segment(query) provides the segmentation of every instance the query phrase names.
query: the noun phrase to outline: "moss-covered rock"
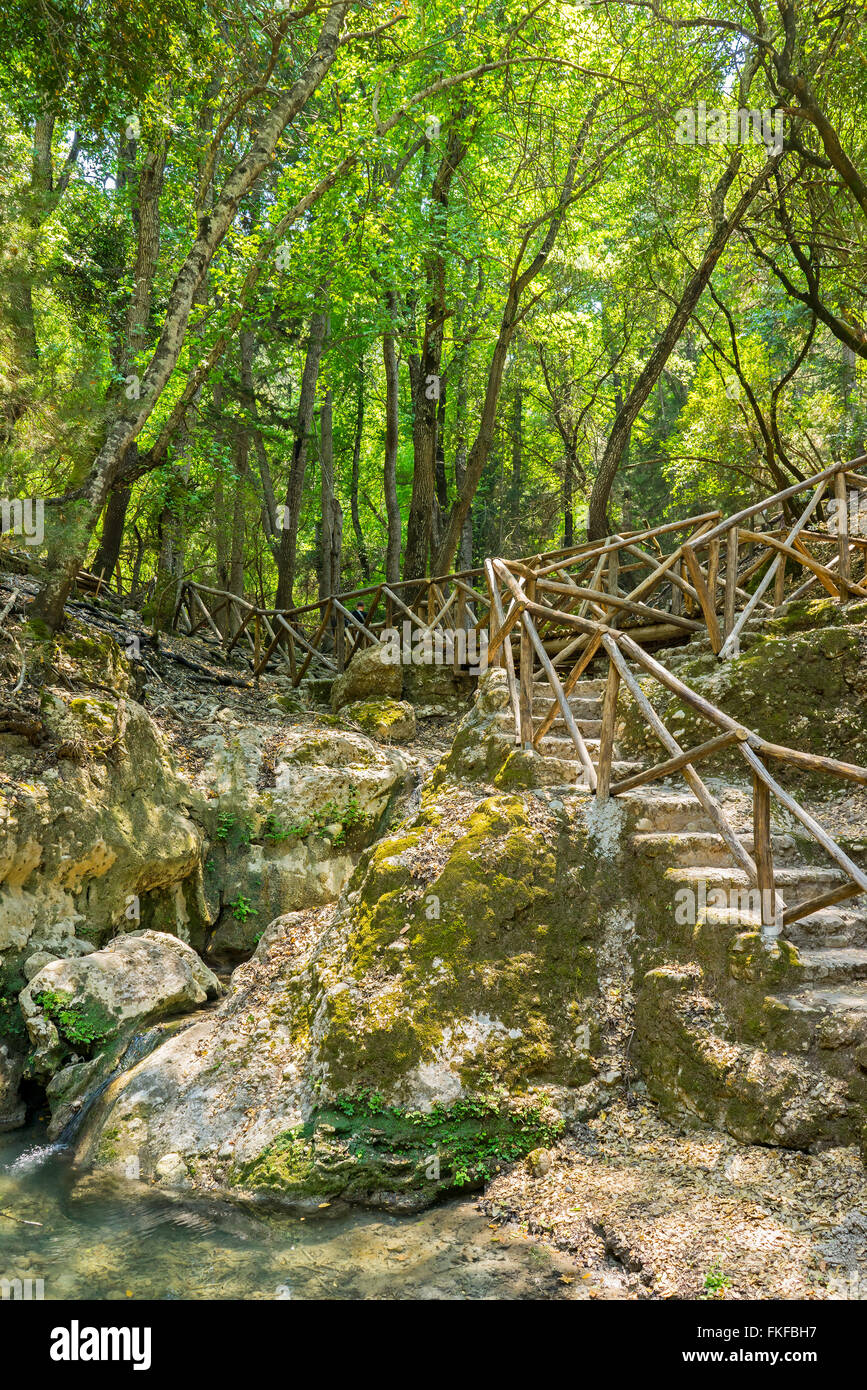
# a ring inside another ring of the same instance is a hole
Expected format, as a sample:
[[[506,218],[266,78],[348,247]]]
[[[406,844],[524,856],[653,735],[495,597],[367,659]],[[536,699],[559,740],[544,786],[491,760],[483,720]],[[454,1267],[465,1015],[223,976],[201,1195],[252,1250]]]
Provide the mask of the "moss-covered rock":
[[[402,692],[402,670],[399,664],[382,659],[386,649],[378,646],[363,649],[354,655],[345,671],[336,677],[332,685],[330,698],[332,712],[336,714],[348,704],[369,699],[388,699],[399,700]]]
[[[416,718],[413,706],[409,702],[389,699],[355,701],[343,707],[343,717],[360,726],[363,732],[379,741],[403,743],[412,741],[416,735]]]
[[[773,1143],[793,1147],[807,1147],[820,1142],[852,1142],[855,1117],[845,1082],[831,1076],[813,1060],[740,1042],[721,1003],[709,996],[699,966],[672,966],[648,971],[637,993],[635,1051],[649,1090],[665,1116],[681,1123],[690,1118],[722,1128],[745,1142]]]
[[[294,1199],[341,1195],[354,1200],[419,1204],[553,1140],[564,1117],[591,1113],[609,1098],[621,1075],[611,1056],[624,1039],[626,959],[618,835],[599,822],[589,797],[552,815],[536,797],[446,792],[424,798],[418,818],[366,850],[339,910],[311,940],[308,917],[296,912],[268,927],[252,961],[236,970],[230,995],[208,1022],[163,1045],[113,1090],[80,1154],[102,1163],[100,1133],[112,1131],[110,1167],[135,1149],[145,1174],[158,1175],[165,1156],[180,1153],[195,1185],[226,1184],[274,1191]]]
[[[864,713],[867,690],[867,603],[843,605],[829,599],[795,604],[777,618],[756,623],[743,634],[739,655],[721,662],[704,643],[690,645],[668,656],[667,664],[680,679],[734,718],[770,741],[867,766],[867,723]],[[711,731],[707,721],[650,678],[641,680],[642,687],[672,733],[687,747],[706,741]],[[658,746],[636,706],[624,691],[622,702],[621,744],[626,755],[658,754]],[[781,779],[821,794],[838,789],[828,777],[805,776],[779,764],[774,771]],[[743,762],[734,751],[715,759],[711,770],[743,773]]]

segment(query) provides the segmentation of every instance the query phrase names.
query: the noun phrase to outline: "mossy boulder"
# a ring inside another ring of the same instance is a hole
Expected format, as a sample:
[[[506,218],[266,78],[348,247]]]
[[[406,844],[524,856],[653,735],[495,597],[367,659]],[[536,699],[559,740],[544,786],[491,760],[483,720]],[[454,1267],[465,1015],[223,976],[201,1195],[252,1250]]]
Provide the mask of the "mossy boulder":
[[[70,1054],[91,1056],[118,1035],[161,1017],[187,1011],[220,994],[219,982],[190,946],[167,934],[147,930],[118,937],[103,949],[74,959],[53,961],[43,967],[22,992],[19,1001],[33,1048],[28,1064],[31,1075],[44,1077],[54,1072],[61,1058]]]
[[[412,741],[416,735],[416,718],[413,706],[409,702],[387,699],[354,702],[343,707],[343,717],[360,726],[364,733],[379,741],[403,743]]]
[[[702,641],[668,655],[667,664],[678,678],[744,725],[769,741],[867,766],[867,721],[863,715],[867,696],[867,603],[843,606],[829,599],[795,604],[777,618],[759,621],[744,632],[738,655],[721,662]],[[708,722],[651,678],[641,680],[642,688],[674,736],[686,747],[706,741],[712,731]],[[621,745],[626,756],[657,754],[660,747],[626,691],[622,698]],[[836,791],[840,786],[833,779],[795,772],[781,763],[773,770],[781,780],[817,793]],[[708,771],[744,774],[746,766],[735,751],[715,758]]]
[[[371,699],[387,699],[400,700],[402,691],[402,670],[400,665],[382,658],[387,655],[385,647],[373,646],[356,652],[345,671],[336,677],[332,685],[330,698],[332,712],[336,714],[348,704]]]
[[[855,1142],[861,1125],[851,1105],[846,1082],[831,1075],[812,1058],[743,1043],[720,1001],[711,996],[701,969],[694,964],[665,966],[648,972],[637,992],[635,1054],[650,1093],[666,1117],[681,1124],[691,1121],[714,1124],[743,1141],[805,1148],[820,1143]]]
[[[112,1089],[82,1146],[79,1158],[113,1168],[135,1151],[145,1176],[167,1172],[167,1156],[179,1154],[192,1186],[228,1185],[310,1202],[337,1196],[384,1205],[417,1206],[553,1141],[567,1118],[594,1112],[609,1099],[619,1076],[609,1057],[618,1037],[616,973],[626,971],[618,839],[596,824],[588,797],[569,812],[552,813],[535,797],[447,792],[424,797],[419,817],[365,851],[342,903],[325,919],[292,912],[267,928],[252,959],[235,972],[229,996],[208,1020],[166,1043]]]

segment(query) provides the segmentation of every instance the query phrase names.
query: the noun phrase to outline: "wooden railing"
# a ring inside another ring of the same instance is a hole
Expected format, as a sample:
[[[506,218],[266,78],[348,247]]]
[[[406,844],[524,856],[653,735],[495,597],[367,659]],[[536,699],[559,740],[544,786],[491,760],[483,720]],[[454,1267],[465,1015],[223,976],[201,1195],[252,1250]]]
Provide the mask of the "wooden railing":
[[[600,639],[609,664],[604,698],[596,794],[601,799],[619,795],[646,784],[681,774],[730,852],[735,864],[746,872],[750,884],[758,889],[763,932],[770,937],[800,917],[867,891],[867,876],[815,819],[773,776],[767,765],[776,761],[791,767],[867,785],[867,769],[837,760],[772,743],[733,719],[681,681],[624,633],[607,633]],[[848,881],[809,902],[787,908],[775,884],[771,828],[771,796],[792,815],[844,873]],[[752,777],[753,856],[749,854],[720,806],[696,770],[696,765],[732,747],[743,757]],[[612,784],[613,746],[621,681],[646,722],[669,756],[665,761]],[[630,665],[630,661],[720,731],[699,746],[684,750],[656,712]]]
[[[736,721],[678,679],[646,650],[646,644],[676,641],[706,630],[712,650],[723,659],[734,654],[746,623],[758,609],[772,614],[781,604],[804,595],[816,582],[841,602],[867,595],[867,587],[853,578],[853,554],[858,551],[867,565],[867,541],[849,532],[849,502],[867,483],[855,470],[867,462],[867,458],[837,465],[723,521],[714,512],[648,531],[609,538],[597,544],[522,561],[489,560],[484,564],[490,599],[489,659],[506,669],[517,745],[537,752],[559,713],[576,749],[581,783],[602,800],[681,773],[749,883],[759,890],[763,931],[770,937],[802,916],[867,891],[867,875],[768,770],[774,762],[867,785],[867,769],[769,742]],[[787,908],[775,884],[770,813],[772,796],[794,817],[846,875],[846,882],[808,903]],[[752,783],[754,854],[749,853],[694,765],[734,748],[747,764]],[[669,757],[656,766],[612,784],[618,705],[621,683]],[[653,708],[633,669],[636,665],[714,726],[715,732],[700,746],[684,751]],[[595,764],[569,704],[569,695],[594,662],[607,659],[599,747]],[[533,693],[537,667],[551,689],[551,702],[540,721],[533,720]],[[646,551],[661,536],[681,533],[676,549],[661,558]],[[807,506],[784,528],[785,506],[805,490],[811,493]],[[831,487],[835,503],[831,519],[819,520],[820,503]],[[624,592],[624,576],[643,569],[651,570]],[[773,581],[774,603],[762,599]],[[808,570],[806,583],[795,568]]]
[[[342,593],[289,610],[259,608],[229,592],[186,581],[180,587],[173,625],[190,635],[206,628],[229,652],[243,636],[252,650],[254,672],[258,676],[273,659],[288,667],[294,684],[298,685],[314,661],[327,675],[341,672],[362,646],[379,643],[385,630],[408,624],[412,639],[453,629],[487,634],[489,622],[489,595],[471,582],[484,576],[484,570],[469,570],[446,576],[375,584]]]

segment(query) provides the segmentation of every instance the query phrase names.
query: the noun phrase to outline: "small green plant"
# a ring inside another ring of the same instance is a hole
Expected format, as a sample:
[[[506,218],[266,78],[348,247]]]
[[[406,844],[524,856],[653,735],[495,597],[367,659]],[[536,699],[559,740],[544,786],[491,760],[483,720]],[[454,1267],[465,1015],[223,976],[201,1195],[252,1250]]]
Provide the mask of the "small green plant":
[[[55,1024],[60,1034],[69,1044],[89,1050],[103,1042],[113,1029],[113,1020],[96,1007],[90,1010],[72,1003],[70,997],[50,990],[46,990],[34,995],[34,1000]]]
[[[703,1290],[699,1296],[706,1300],[725,1298],[726,1292],[731,1284],[731,1278],[718,1266],[712,1266],[705,1275]]]
[[[230,813],[225,812],[220,814],[218,821],[218,826],[215,834],[217,839],[224,843],[228,838],[230,833],[236,822],[236,817]]]
[[[322,832],[329,825],[339,825],[339,830],[333,839],[336,845],[343,844],[349,828],[363,819],[363,814],[358,805],[356,788],[351,788],[346,805],[341,807],[336,801],[330,800],[312,814],[293,824],[285,824],[273,811],[268,813],[264,826],[264,834],[267,839],[279,842],[291,838],[303,839],[312,834]]]
[[[243,895],[239,895],[233,902],[229,902],[228,906],[232,912],[236,920],[243,923],[251,916],[258,915],[258,910],[252,907],[250,900]]]

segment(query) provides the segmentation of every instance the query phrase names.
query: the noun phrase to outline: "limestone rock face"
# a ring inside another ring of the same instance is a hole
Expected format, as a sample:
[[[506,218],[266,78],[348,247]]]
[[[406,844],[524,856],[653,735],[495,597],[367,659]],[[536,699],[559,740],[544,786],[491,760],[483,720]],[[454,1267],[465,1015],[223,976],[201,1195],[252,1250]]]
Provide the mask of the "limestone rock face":
[[[742,1141],[776,1144],[799,1148],[821,1141],[834,1143],[847,1136],[846,1117],[851,1108],[845,1081],[831,1076],[806,1058],[753,1046],[735,1039],[723,1008],[704,993],[698,968],[673,966],[649,972],[637,996],[636,1049],[649,1090],[665,1115],[681,1123],[690,1118],[721,1127]]]
[[[144,709],[134,701],[48,690],[44,693],[42,716],[47,731],[60,739],[59,756],[38,772],[39,761],[15,739],[0,735],[5,778],[0,785],[0,994],[5,981],[20,979],[22,962],[41,949],[60,955],[74,936],[98,946],[128,923],[171,930],[189,940],[202,940],[206,914],[199,869],[203,836],[190,815],[190,791],[174,773],[162,737]]]
[[[40,969],[18,999],[33,1049],[30,1061],[31,1074],[46,1075],[56,1070],[57,1062],[70,1052],[87,1054],[95,1048],[102,1048],[123,1031],[163,1017],[199,1007],[222,992],[218,980],[189,945],[168,934],[146,930],[116,938],[99,951],[73,959],[53,961]]]
[[[385,699],[358,701],[344,706],[342,713],[344,717],[359,725],[365,733],[379,741],[403,743],[411,741],[416,735],[416,717],[414,708],[409,702]]]
[[[864,703],[867,698],[867,601],[842,606],[830,598],[793,603],[780,616],[747,626],[741,640],[740,654],[721,663],[705,643],[692,642],[681,651],[667,654],[666,663],[675,675],[735,718],[770,741],[860,764],[867,765],[867,725],[864,718]],[[686,748],[708,738],[708,723],[650,679],[641,685],[671,731]],[[626,755],[657,749],[643,718],[624,691],[621,708],[625,713],[620,735]],[[827,793],[830,781],[801,774],[779,763],[774,774],[792,785]],[[714,769],[742,774],[742,761],[735,752],[714,761]]]
[[[420,664],[404,664],[402,686],[404,698],[412,703],[419,717],[442,716],[454,716],[467,710],[472,700],[478,680],[463,669],[456,672],[450,663],[433,661]]]
[[[402,667],[398,664],[382,660],[384,649],[377,646],[365,648],[354,655],[346,670],[335,679],[331,691],[331,708],[335,714],[348,704],[362,700],[387,698],[399,700],[402,692]]]
[[[404,788],[408,767],[402,755],[382,749],[361,733],[324,726],[286,731],[268,769],[264,768],[265,734],[260,730],[241,730],[235,735],[216,731],[206,738],[212,754],[197,783],[213,794],[206,817],[211,847],[205,877],[214,915],[224,906],[212,943],[215,950],[242,954],[252,950],[267,924],[278,915],[335,901],[347,881],[362,849],[372,841],[389,809]]]
[[[25,1115],[25,1107],[19,1096],[19,1086],[22,1077],[26,1053],[22,1047],[18,1047],[12,1039],[7,1038],[0,1041],[0,1133],[20,1127],[24,1123]]]

